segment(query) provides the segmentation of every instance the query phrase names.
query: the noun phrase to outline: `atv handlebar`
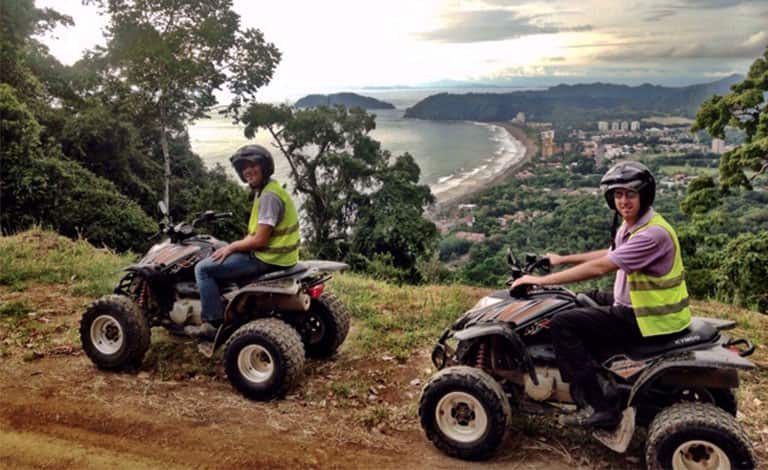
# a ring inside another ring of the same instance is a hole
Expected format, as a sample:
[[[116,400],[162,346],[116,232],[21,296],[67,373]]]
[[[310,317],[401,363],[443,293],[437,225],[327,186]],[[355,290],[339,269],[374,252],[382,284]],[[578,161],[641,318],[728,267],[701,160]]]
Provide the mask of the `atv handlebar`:
[[[163,234],[168,235],[172,240],[184,239],[196,234],[194,230],[198,224],[214,221],[234,216],[232,212],[221,212],[217,213],[211,210],[208,210],[201,213],[190,222],[181,222],[175,225],[171,223],[167,211],[163,213],[163,219],[159,225],[159,231],[147,239],[151,240]]]
[[[551,270],[551,263],[549,257],[532,254],[525,254],[524,263],[520,261],[512,254],[511,250],[508,250],[507,259],[512,269],[512,281],[524,275],[530,274],[537,270],[543,273],[549,273]]]
[[[524,254],[524,263],[520,261],[512,254],[511,250],[508,250],[507,259],[511,267],[511,276],[507,283],[508,286],[512,284],[514,280],[537,271],[548,274],[551,270],[551,263],[549,257],[532,254]],[[524,284],[510,290],[510,295],[517,297],[526,297],[533,286],[528,284]]]

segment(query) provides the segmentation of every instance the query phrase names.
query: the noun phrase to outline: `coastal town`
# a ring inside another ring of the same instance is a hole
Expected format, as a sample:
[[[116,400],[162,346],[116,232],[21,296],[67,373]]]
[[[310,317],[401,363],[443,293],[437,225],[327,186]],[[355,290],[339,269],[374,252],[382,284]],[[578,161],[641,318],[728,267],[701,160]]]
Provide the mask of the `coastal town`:
[[[515,137],[524,141],[527,149],[524,159],[527,163],[511,176],[520,190],[528,189],[527,180],[544,170],[549,170],[573,173],[578,166],[585,163],[596,169],[622,159],[645,159],[663,156],[684,156],[699,155],[710,160],[709,166],[703,170],[700,166],[670,165],[660,174],[658,183],[660,191],[673,191],[682,193],[691,179],[701,174],[716,174],[720,155],[733,149],[736,144],[717,138],[711,138],[704,132],[690,132],[691,120],[680,117],[645,118],[641,120],[619,119],[588,122],[583,128],[558,129],[552,122],[527,121],[525,113],[519,111],[515,117],[507,123],[499,123],[506,128],[516,130]],[[475,230],[477,204],[460,202],[443,211],[433,220],[441,234],[472,242],[484,242],[488,234]],[[540,211],[521,211],[496,217],[497,226],[504,228],[513,223],[520,223],[545,215]],[[542,187],[541,191],[547,193],[552,192],[565,196],[599,195],[599,187]],[[765,187],[757,186],[755,190],[766,191]]]

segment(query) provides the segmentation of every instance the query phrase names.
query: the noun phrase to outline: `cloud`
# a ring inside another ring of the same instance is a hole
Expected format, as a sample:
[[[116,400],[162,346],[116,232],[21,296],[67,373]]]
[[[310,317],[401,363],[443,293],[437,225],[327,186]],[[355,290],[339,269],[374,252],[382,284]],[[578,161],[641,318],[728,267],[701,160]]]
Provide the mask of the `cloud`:
[[[677,12],[676,10],[668,9],[658,9],[648,13],[643,19],[643,21],[648,22],[656,22],[664,18],[675,15]]]
[[[647,45],[658,44],[658,41],[626,41],[622,42],[600,43],[574,44],[563,47],[568,48],[595,48],[627,46],[632,46]]]
[[[686,8],[693,7],[703,9],[723,9],[753,3],[757,3],[753,0],[683,0],[684,5],[681,7]]]
[[[652,48],[631,46],[609,51],[596,55],[595,59],[606,62],[619,61],[630,61],[668,59],[732,59],[755,58],[763,53],[768,42],[768,32],[760,31],[752,34],[745,40],[737,40],[711,37],[704,42],[692,42],[676,45],[668,45]]]
[[[592,25],[567,26],[543,23],[534,23],[536,17],[519,15],[514,12],[506,10],[484,10],[482,11],[458,12],[451,15],[446,26],[435,30],[416,34],[421,39],[444,43],[465,43],[489,41],[499,41],[537,34],[554,34],[564,32],[575,32],[592,31]]]

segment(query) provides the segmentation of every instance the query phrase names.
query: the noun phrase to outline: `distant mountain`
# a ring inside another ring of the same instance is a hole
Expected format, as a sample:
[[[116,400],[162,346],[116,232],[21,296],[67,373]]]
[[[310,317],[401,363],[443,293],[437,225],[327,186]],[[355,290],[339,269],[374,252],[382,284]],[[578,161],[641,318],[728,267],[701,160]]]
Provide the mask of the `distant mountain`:
[[[367,110],[384,109],[394,109],[395,105],[369,97],[359,95],[354,93],[345,92],[327,95],[314,94],[305,96],[297,101],[294,106],[300,108],[304,108],[322,106],[330,106],[341,105],[348,108],[359,107]]]
[[[715,82],[681,87],[669,87],[647,84],[632,86],[601,83],[555,86],[546,90],[524,91],[505,93],[481,93],[453,94],[443,93],[427,97],[406,110],[405,117],[438,120],[504,121],[514,118],[518,112],[524,112],[528,120],[547,121],[563,124],[577,124],[588,116],[589,120],[619,118],[623,119],[644,117],[653,114],[679,115],[693,117],[703,101],[712,95],[728,93],[731,85],[743,80],[743,76],[735,74]]]

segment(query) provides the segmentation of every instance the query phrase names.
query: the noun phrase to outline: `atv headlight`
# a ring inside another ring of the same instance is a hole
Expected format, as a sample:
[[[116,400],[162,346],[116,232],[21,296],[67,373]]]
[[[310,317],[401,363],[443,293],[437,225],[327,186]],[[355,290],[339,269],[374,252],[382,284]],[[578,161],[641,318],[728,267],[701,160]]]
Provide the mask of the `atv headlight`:
[[[477,310],[491,306],[503,301],[504,300],[496,297],[488,296],[480,299],[470,310],[471,311]]]

